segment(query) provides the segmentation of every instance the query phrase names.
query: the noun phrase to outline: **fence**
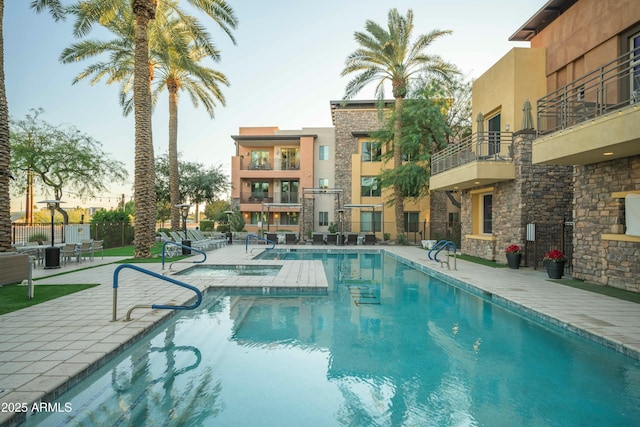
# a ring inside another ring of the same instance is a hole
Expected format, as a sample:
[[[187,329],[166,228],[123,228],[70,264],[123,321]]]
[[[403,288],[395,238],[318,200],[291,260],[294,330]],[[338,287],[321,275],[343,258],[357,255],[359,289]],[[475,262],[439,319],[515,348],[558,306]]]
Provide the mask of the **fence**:
[[[549,251],[554,249],[558,249],[562,250],[567,258],[565,265],[565,273],[570,274],[572,270],[572,265],[573,245],[572,241],[573,229],[573,222],[566,219],[561,223],[537,224],[528,224],[527,229],[527,237],[525,245],[524,260],[526,266],[531,267],[535,269],[544,267],[544,254]]]
[[[119,223],[97,222],[89,224],[70,224],[54,223],[53,227],[54,243],[76,243],[79,231],[83,231],[82,236],[96,240],[104,240],[103,244],[105,248],[126,246],[132,244],[133,240],[133,225],[126,223]],[[51,240],[52,228],[51,224],[32,224],[12,223],[12,244],[23,244],[29,242],[42,242]],[[88,228],[88,236],[83,232]]]

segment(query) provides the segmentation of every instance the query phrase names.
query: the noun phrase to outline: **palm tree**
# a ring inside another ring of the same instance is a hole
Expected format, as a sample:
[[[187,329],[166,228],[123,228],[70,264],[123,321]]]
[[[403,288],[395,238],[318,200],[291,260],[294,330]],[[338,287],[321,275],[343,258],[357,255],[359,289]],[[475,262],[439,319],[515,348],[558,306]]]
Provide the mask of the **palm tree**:
[[[79,37],[86,36],[96,23],[105,26],[121,12],[130,7],[135,17],[133,99],[135,127],[135,163],[134,196],[136,207],[134,253],[135,258],[145,258],[150,256],[150,248],[155,242],[156,205],[155,203],[154,160],[151,119],[152,109],[149,60],[148,25],[155,17],[158,4],[172,4],[167,0],[77,0],[67,10],[75,14],[74,34]],[[233,41],[231,30],[237,26],[237,20],[231,7],[223,0],[187,0],[185,1],[214,20]],[[48,7],[53,12],[55,6],[60,6],[60,0],[33,0],[32,7],[38,11]],[[176,6],[175,10],[178,16],[189,16]]]
[[[201,65],[200,62],[209,58],[215,61],[220,60],[220,55],[208,35],[194,18],[183,16],[175,16],[176,0],[168,0],[158,5],[156,18],[149,28],[149,41],[150,45],[149,60],[150,77],[155,86],[152,96],[152,104],[156,104],[160,93],[166,88],[169,94],[169,149],[170,171],[169,175],[170,189],[171,221],[173,229],[179,229],[180,221],[180,212],[176,205],[180,203],[177,139],[178,115],[178,90],[184,90],[189,94],[194,105],[198,106],[200,101],[213,119],[217,99],[224,107],[226,101],[217,83],[229,84],[227,78],[221,73]],[[74,83],[90,77],[92,85],[106,76],[108,83],[120,82],[120,100],[125,116],[132,111],[134,103],[131,97],[131,83],[133,76],[133,23],[131,12],[122,11],[117,18],[110,21],[107,28],[116,35],[116,39],[107,41],[83,40],[64,50],[61,56],[62,63],[73,63],[105,53],[109,53],[109,61],[96,63],[89,66],[74,79]]]
[[[9,186],[10,174],[9,170],[11,153],[10,152],[10,143],[8,109],[6,94],[4,66],[3,22],[4,8],[4,0],[0,0],[0,252],[9,251],[11,248],[11,234],[10,201]]]
[[[346,85],[344,100],[351,99],[369,83],[377,81],[376,96],[381,106],[384,99],[384,84],[390,81],[395,102],[396,118],[394,124],[394,169],[402,164],[401,136],[402,122],[401,115],[404,99],[407,94],[411,80],[415,76],[420,74],[435,75],[447,78],[457,72],[456,67],[443,61],[439,56],[429,55],[424,52],[434,41],[452,31],[435,30],[425,35],[419,35],[413,44],[411,40],[414,27],[412,10],[408,10],[406,17],[401,15],[395,8],[388,12],[388,31],[370,19],[366,21],[365,28],[367,32],[355,32],[354,37],[361,47],[348,56],[341,76],[346,76],[352,73],[359,73]],[[396,233],[398,237],[404,236],[404,196],[400,185],[394,185],[392,202],[395,208]]]

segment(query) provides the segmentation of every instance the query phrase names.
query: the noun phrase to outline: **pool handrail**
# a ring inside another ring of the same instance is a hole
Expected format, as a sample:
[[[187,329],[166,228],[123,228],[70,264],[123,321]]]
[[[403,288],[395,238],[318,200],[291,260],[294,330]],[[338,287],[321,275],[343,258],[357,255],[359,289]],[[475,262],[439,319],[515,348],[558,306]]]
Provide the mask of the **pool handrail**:
[[[447,257],[446,261],[442,261],[438,260],[437,256],[442,250],[446,248],[449,253],[449,250],[452,245],[453,247],[454,269],[455,270],[457,270],[457,259],[456,252],[457,248],[455,242],[451,241],[446,241],[446,243],[444,244],[438,249],[434,255],[434,259],[436,262],[440,262],[441,266],[446,263],[449,270],[450,270],[449,257]]]
[[[250,238],[254,238],[258,240],[262,240],[272,245],[270,248],[266,248],[266,250],[270,250],[275,248],[275,242],[271,240],[259,236],[254,234],[247,234],[246,238],[245,239],[245,252],[248,252],[248,243]]]
[[[194,286],[188,284],[157,273],[132,264],[123,264],[114,269],[113,282],[113,296],[112,321],[117,321],[117,299],[118,277],[121,270],[127,268],[132,269],[151,276],[171,283],[191,290],[195,292],[197,297],[196,302],[191,305],[183,305],[179,306],[175,305],[153,304],[149,305],[136,305],[128,310],[125,320],[130,321],[132,311],[137,308],[165,309],[184,310],[192,310],[198,307],[202,301],[202,292]]]
[[[165,248],[167,244],[171,244],[182,248],[186,248],[195,252],[201,253],[203,255],[203,259],[201,260],[196,260],[191,262],[194,263],[203,263],[206,261],[207,257],[206,252],[199,249],[194,248],[190,246],[184,245],[183,244],[171,241],[165,241],[162,246],[162,270],[164,270],[165,262]]]
[[[432,252],[438,250],[441,246],[443,247],[450,241],[444,240],[439,240],[428,252],[428,257],[430,260],[434,260],[431,255]]]

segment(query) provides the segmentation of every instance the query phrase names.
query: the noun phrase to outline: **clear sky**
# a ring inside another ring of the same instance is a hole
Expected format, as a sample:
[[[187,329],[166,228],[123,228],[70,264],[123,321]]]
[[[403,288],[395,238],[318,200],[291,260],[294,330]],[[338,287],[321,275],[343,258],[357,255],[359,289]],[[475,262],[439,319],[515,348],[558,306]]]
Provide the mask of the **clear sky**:
[[[216,26],[202,17],[222,55],[221,62],[210,65],[225,74],[232,84],[224,90],[227,106],[218,108],[212,121],[204,109],[195,109],[185,93],[179,102],[178,149],[184,160],[201,162],[209,166],[220,166],[230,174],[230,159],[234,152],[233,135],[237,135],[240,126],[277,126],[283,130],[332,126],[329,101],[342,99],[349,77],[340,77],[347,56],[358,47],[353,38],[354,31],[363,31],[367,19],[385,26],[389,9],[395,6],[403,15],[410,8],[414,13],[415,34],[425,34],[434,29],[452,30],[453,34],[437,40],[428,51],[456,65],[470,78],[478,77],[512,48],[529,44],[509,42],[508,38],[530,17],[545,4],[547,0],[322,0],[279,0],[275,1],[227,0],[235,11],[240,24],[234,34],[238,44],[234,46]],[[130,172],[130,184],[115,187],[95,200],[73,201],[67,196],[68,206],[116,206],[118,194],[124,193],[128,201],[133,193],[134,127],[133,114],[124,118],[118,103],[118,87],[100,83],[91,87],[86,81],[72,86],[72,79],[90,63],[63,65],[57,60],[62,50],[74,42],[70,22],[57,23],[47,14],[36,15],[28,6],[28,1],[5,0],[4,25],[5,71],[10,117],[23,118],[31,108],[43,108],[46,112],[40,117],[53,125],[70,124],[101,142],[104,150],[125,164]],[[161,97],[153,115],[153,135],[155,155],[168,152],[168,98]],[[372,99],[374,88],[372,84],[356,99]],[[24,209],[22,198],[13,200],[12,209]],[[102,39],[107,37],[94,32],[88,37]]]

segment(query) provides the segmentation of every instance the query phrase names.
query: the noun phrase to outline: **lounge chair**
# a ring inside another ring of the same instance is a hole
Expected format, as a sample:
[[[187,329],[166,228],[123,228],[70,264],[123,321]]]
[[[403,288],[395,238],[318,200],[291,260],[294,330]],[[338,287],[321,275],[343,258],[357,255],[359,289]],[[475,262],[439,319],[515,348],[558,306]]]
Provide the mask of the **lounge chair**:
[[[285,236],[285,243],[288,244],[295,244],[297,243],[297,239],[296,234],[292,233],[286,233]]]
[[[350,245],[357,245],[358,241],[358,235],[356,234],[350,233],[352,234],[347,234],[346,237],[345,244]]]
[[[327,235],[327,244],[332,245],[337,245],[338,243],[338,234],[334,233],[331,233]]]
[[[266,239],[272,242],[274,243],[272,244],[277,244],[278,242],[277,234],[275,233],[266,233],[265,235]]]
[[[314,233],[312,236],[312,242],[315,246],[317,244],[322,245],[320,244],[325,244],[325,238],[323,234],[319,233]]]
[[[375,234],[365,234],[364,239],[364,245],[368,245],[370,244],[375,245],[377,240]]]

